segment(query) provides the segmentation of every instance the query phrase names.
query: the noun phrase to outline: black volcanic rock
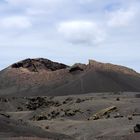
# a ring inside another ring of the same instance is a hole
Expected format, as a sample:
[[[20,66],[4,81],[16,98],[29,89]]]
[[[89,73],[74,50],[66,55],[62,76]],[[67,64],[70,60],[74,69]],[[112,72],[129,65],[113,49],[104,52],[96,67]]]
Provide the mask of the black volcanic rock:
[[[72,73],[79,71],[85,71],[83,70],[87,67],[85,66],[87,65],[78,63],[76,64],[75,64],[69,68],[69,72]]]
[[[129,68],[122,66],[115,65],[107,63],[102,63],[92,60],[89,61],[89,64],[86,65],[82,64],[76,64],[71,67],[69,67],[66,65],[58,63],[45,59],[27,59],[20,62],[16,63],[0,72],[0,95],[7,96],[32,96],[45,95],[43,96],[50,95],[52,96],[59,95],[84,94],[94,92],[118,92],[122,91],[135,92],[140,91],[140,74],[133,70]]]
[[[53,62],[47,59],[40,58],[38,59],[27,59],[14,64],[10,67],[15,68],[25,68],[32,72],[39,72],[41,70],[49,70],[53,71],[61,69],[64,69],[68,67],[68,66],[65,65],[60,63]]]
[[[134,126],[134,132],[137,133],[139,132],[140,134],[140,124],[136,124],[136,126]]]

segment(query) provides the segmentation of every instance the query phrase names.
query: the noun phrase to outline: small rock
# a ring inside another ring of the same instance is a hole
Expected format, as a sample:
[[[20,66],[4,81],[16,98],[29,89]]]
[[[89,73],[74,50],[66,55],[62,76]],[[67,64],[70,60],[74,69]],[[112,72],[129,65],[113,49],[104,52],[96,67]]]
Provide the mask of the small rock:
[[[128,118],[128,120],[133,120],[132,116],[130,115],[126,118]]]
[[[131,115],[136,116],[140,116],[140,113],[134,113]]]
[[[86,110],[89,112],[92,110],[88,109]]]
[[[136,126],[134,126],[134,132],[136,133],[140,132],[140,124],[136,124]]]
[[[120,100],[119,96],[117,99],[116,97],[116,101],[120,101]]]
[[[17,107],[18,112],[19,111],[23,111],[23,108],[21,107]]]
[[[39,116],[34,116],[32,120],[36,121],[47,120],[49,119],[44,115],[37,115]]]
[[[45,129],[49,129],[49,126],[46,126]]]
[[[80,103],[84,100],[81,100],[79,97],[76,101],[76,103]]]
[[[4,116],[5,117],[10,118],[10,115],[9,115],[5,113],[0,113],[0,115]]]
[[[62,104],[67,104],[66,100],[65,102],[64,100]]]
[[[106,119],[110,118],[110,114],[109,113],[106,117]]]
[[[122,118],[123,116],[118,113],[113,117],[116,118]]]
[[[10,99],[2,98],[1,96],[0,101],[1,102],[8,102],[9,100]]]
[[[65,112],[65,113],[66,116],[71,117],[69,116],[74,116],[76,113],[71,110],[67,112]]]

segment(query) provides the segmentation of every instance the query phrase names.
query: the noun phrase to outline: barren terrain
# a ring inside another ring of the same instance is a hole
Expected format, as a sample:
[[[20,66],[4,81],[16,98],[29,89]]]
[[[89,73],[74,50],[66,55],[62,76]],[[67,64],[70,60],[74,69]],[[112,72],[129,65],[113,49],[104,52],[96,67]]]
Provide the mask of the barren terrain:
[[[140,93],[124,92],[119,92],[115,93],[111,92],[109,93],[93,93],[82,95],[59,96],[55,97],[29,97],[1,98],[0,102],[1,118],[0,124],[1,128],[0,137],[2,138],[7,137],[35,137],[55,139],[66,139],[89,140],[119,140],[138,139],[138,132],[136,135],[134,132],[134,126],[138,123],[140,123],[140,97]],[[98,117],[94,116],[98,115]],[[19,138],[22,139],[26,138]]]
[[[140,132],[139,134],[140,128],[138,128],[140,123],[140,74],[129,68],[106,63],[102,63],[91,60],[90,59],[89,64],[76,64],[72,66],[68,66],[63,64],[40,58],[41,59],[27,59],[16,63],[1,71],[0,74],[0,139],[3,140],[73,140],[139,140]]]

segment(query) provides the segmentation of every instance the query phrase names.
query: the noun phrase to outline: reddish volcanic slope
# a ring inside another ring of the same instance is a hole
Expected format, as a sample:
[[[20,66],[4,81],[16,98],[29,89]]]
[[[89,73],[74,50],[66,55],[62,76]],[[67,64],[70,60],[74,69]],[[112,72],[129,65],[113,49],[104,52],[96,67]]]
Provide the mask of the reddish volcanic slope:
[[[14,64],[5,69],[0,72],[0,95],[17,96],[28,96],[26,95],[32,96],[45,95],[43,96],[49,95],[53,96],[58,95],[82,94],[93,92],[101,92],[122,91],[140,91],[140,74],[131,69],[121,66],[111,64],[107,63],[101,63],[91,60],[90,60],[88,65],[80,64],[76,64],[71,67],[66,65],[54,62],[47,59],[40,58],[38,59],[27,59]]]

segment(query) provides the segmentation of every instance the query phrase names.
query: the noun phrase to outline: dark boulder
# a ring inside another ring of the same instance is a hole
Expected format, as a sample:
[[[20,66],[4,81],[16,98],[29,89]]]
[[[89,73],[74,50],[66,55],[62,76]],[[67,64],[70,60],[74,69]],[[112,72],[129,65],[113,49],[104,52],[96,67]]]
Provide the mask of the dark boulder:
[[[134,126],[134,132],[136,133],[140,132],[140,124],[136,124],[136,126]]]

